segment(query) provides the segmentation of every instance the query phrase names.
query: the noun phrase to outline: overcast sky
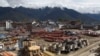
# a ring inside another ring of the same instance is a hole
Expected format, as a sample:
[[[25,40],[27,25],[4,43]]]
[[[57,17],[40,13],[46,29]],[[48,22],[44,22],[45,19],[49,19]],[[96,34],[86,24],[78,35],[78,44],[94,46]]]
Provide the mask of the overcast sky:
[[[100,11],[100,0],[0,0],[0,6],[5,7],[14,7],[12,8],[21,6],[25,7],[32,8],[41,8],[47,6],[52,7],[56,7],[54,6],[58,7],[62,7],[60,8],[65,7],[71,9],[77,10],[78,11],[82,13],[99,13]]]

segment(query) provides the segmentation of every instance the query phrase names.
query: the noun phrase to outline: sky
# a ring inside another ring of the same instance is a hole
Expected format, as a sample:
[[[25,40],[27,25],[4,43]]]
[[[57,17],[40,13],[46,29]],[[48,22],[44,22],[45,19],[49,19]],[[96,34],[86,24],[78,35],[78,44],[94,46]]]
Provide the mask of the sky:
[[[47,6],[50,7],[61,7],[61,8],[65,7],[71,9],[73,9],[79,12],[84,13],[100,13],[100,0],[0,0],[0,6],[3,7],[12,7],[13,8],[21,6],[28,8],[42,8]]]

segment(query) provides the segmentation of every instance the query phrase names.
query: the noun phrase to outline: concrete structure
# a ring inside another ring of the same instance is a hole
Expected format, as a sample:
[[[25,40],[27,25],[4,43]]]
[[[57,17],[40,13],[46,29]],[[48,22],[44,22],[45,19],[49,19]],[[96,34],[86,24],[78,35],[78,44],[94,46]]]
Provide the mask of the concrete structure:
[[[13,28],[12,27],[12,23],[11,25],[12,21],[8,20],[7,22],[6,20],[6,30]]]

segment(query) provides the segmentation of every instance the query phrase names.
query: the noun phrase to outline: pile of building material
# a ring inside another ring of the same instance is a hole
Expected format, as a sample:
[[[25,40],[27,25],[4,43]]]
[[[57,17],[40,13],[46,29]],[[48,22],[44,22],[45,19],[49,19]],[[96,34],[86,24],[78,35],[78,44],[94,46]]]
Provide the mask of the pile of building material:
[[[88,40],[80,38],[73,39],[72,38],[68,39],[64,40],[66,41],[54,43],[53,44],[49,46],[49,50],[53,52],[55,52],[59,54],[63,51],[66,51],[66,53],[69,52],[77,50],[86,46],[89,45]]]
[[[34,37],[38,37],[42,38],[47,41],[54,42],[60,42],[65,40],[69,38],[71,38],[71,36],[78,35],[76,32],[68,31],[57,30],[50,32],[46,31],[34,32],[32,32],[32,34]]]
[[[85,30],[81,32],[83,33],[82,34],[90,36],[96,37],[100,36],[100,34],[95,31],[89,30]]]
[[[15,56],[17,55],[11,52],[3,51],[5,52],[1,52],[0,55],[1,56]]]

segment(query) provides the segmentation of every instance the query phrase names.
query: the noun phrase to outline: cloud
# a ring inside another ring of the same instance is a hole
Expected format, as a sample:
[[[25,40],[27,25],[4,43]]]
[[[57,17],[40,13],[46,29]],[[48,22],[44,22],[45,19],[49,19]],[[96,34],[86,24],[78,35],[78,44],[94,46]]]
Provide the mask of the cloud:
[[[7,1],[5,0],[0,0],[0,6],[4,7],[8,7],[9,5]]]
[[[65,7],[71,9],[73,9],[82,13],[98,13],[100,10],[100,0],[0,0],[0,6],[5,7],[14,7],[12,8],[21,6],[31,8],[39,8],[47,6],[50,7],[56,7],[54,6],[59,7]]]

